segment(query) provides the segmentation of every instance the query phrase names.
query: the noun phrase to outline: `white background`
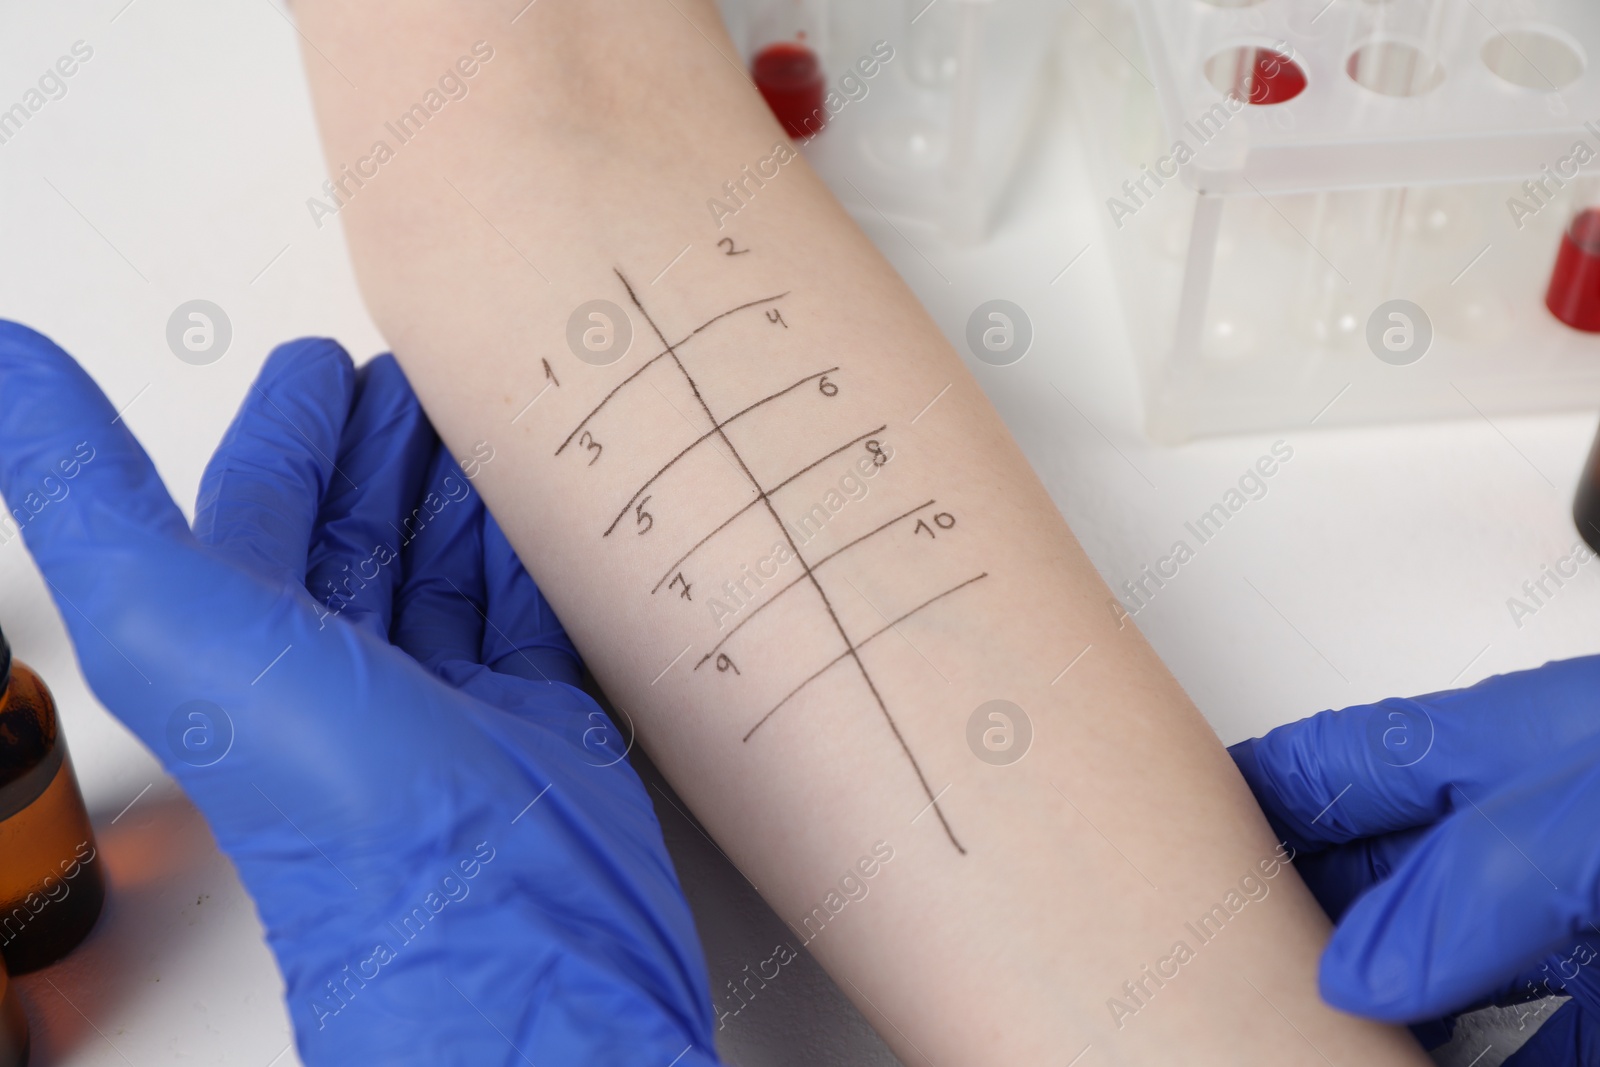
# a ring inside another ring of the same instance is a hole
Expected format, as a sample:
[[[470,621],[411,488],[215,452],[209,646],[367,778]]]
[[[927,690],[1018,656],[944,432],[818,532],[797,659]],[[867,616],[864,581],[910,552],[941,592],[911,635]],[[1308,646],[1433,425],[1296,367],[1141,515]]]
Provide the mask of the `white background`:
[[[1032,352],[1009,369],[970,363],[1105,578],[1115,585],[1154,561],[1279,438],[1295,449],[1262,500],[1249,503],[1136,620],[1227,743],[1322,708],[1441,688],[1595,649],[1600,564],[1592,564],[1519,629],[1505,602],[1574,544],[1569,499],[1596,424],[1591,414],[1336,431],[1290,428],[1276,434],[1157,449],[1141,438],[1137,393],[1104,254],[1108,235],[1080,177],[1065,103],[1055,94],[993,241],[976,251],[945,249],[933,235],[887,225],[863,204],[851,207],[960,349],[971,309],[994,296],[1020,303],[1036,327]],[[87,366],[145,444],[178,501],[189,508],[204,464],[269,347],[305,333],[338,337],[360,360],[383,346],[360,305],[337,226],[314,227],[304,204],[324,180],[293,28],[272,0],[77,0],[0,10],[0,109],[14,101],[78,39],[95,55],[0,153],[0,313],[47,331]],[[190,1064],[284,1067],[295,1062],[277,976],[249,902],[200,821],[154,762],[85,690],[59,619],[20,542],[0,545],[0,619],[18,657],[39,669],[56,692],[114,886],[105,916],[86,946],[58,965],[19,981],[35,1030],[37,1067]],[[722,1034],[725,1054],[744,1065],[891,1062],[861,1020],[814,967],[791,969]],[[661,814],[701,925],[716,984],[769,953],[784,929],[681,815]],[[233,345],[221,362],[198,368],[174,359],[163,337],[172,308],[197,296],[219,303],[233,320]],[[1463,1065],[1492,1041],[1487,1067],[1509,1050],[1504,1035],[1453,1048],[1444,1060]]]

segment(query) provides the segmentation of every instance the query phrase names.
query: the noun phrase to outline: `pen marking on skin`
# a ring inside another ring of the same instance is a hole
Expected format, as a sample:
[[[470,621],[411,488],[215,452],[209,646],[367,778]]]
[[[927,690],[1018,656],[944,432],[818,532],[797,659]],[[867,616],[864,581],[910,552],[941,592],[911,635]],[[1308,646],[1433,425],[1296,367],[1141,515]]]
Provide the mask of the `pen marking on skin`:
[[[937,667],[899,628],[894,622],[887,623],[905,643],[915,651],[942,680],[948,685],[950,680]],[[847,578],[844,579],[864,602],[877,614],[887,622],[888,618],[856,585]]]
[[[657,682],[678,662],[688,653],[692,645],[686,645],[684,649],[662,670],[650,684],[653,686]]]
[[[693,430],[695,425],[692,419],[686,414],[651,381],[651,387],[674,412]],[[713,449],[729,468],[737,475],[739,471],[734,464],[733,460],[713,445]]]
[[[819,569],[829,561],[910,516],[934,505],[933,499],[903,513],[845,544],[812,564],[813,570]],[[695,670],[713,657],[721,648],[740,628],[763,609],[771,604],[789,590],[804,582],[805,578],[801,576],[791,581],[737,622],[710,651],[697,662]]]
[[[688,371],[673,345],[645,307],[628,279],[618,270],[616,275],[631,301],[666,350],[666,355],[677,369],[707,420],[756,492],[759,503],[763,506],[818,596],[829,620],[845,645],[845,656],[853,661],[862,680],[924,793],[931,798],[933,793],[928,780],[843,624],[824,588],[771,501],[768,491],[763,487],[708,405],[695,379]],[[952,845],[963,855],[966,851],[954,834],[942,810],[936,804],[934,809]],[[653,518],[644,514],[642,501],[638,507],[641,523],[639,534],[645,533],[654,526]],[[830,391],[822,387],[822,395],[831,397],[838,394],[838,385]],[[828,384],[824,377],[820,385]]]
[[[950,783],[940,789],[933,799],[923,806],[915,816],[911,820],[912,825],[935,804],[939,798],[943,796],[954,784]]]
[[[253,686],[280,661],[292,647],[292,643],[288,645],[263,669],[249,685]]]
[[[153,782],[144,787],[121,811],[118,815],[111,820],[112,826],[153,787]]]
[[[850,651],[838,655],[794,688],[759,720],[744,736],[743,740],[747,742],[757,729],[763,725],[786,703],[813,681],[850,656]],[[985,572],[952,587],[932,597],[896,618],[895,623],[901,622],[939,600],[987,576]],[[879,628],[854,645],[854,649],[858,650],[891,629],[892,624]]]
[[[652,589],[652,594],[659,590],[672,576],[696,551],[749,510],[759,505],[761,501],[759,497],[741,507],[709,533],[704,536],[672,564]],[[886,428],[886,423],[854,438],[792,474],[766,491],[767,496],[772,496],[824,462],[867,439],[884,432]]]
[[[670,459],[641,485],[629,499],[601,536],[609,536],[647,489],[668,470],[698,446],[715,437],[720,437],[725,444],[729,444],[723,432],[725,427],[774,400],[782,397],[808,382],[823,378],[828,374],[838,371],[839,367],[835,366],[806,376],[786,387],[768,395],[738,411],[704,433]]]
[[[575,426],[573,430],[557,449],[555,455],[559,456],[586,425],[614,396],[651,366],[672,354],[674,349],[682,346],[715,323],[740,311],[774,302],[788,296],[790,292],[786,291],[775,295],[748,302],[712,317],[693,330],[675,345],[670,345],[647,360],[636,370],[606,394],[592,410]]]
[[[523,817],[549,790],[554,783],[549,783],[521,810],[511,821],[512,826]]]

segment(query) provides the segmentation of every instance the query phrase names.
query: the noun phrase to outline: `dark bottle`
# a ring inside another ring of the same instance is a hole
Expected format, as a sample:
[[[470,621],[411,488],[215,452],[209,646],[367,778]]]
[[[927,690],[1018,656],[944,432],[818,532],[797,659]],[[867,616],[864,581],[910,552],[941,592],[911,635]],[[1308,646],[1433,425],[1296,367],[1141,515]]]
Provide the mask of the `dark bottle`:
[[[0,1067],[25,1067],[28,1060],[29,1044],[27,1021],[15,991],[3,967],[0,967]]]
[[[43,967],[69,952],[89,933],[102,909],[105,888],[91,825],[59,725],[53,698],[42,680],[28,667],[12,660],[9,644],[0,633],[0,793],[0,956],[13,975]]]
[[[1579,480],[1573,506],[1573,518],[1582,539],[1596,552],[1600,554],[1600,435],[1597,435]]]

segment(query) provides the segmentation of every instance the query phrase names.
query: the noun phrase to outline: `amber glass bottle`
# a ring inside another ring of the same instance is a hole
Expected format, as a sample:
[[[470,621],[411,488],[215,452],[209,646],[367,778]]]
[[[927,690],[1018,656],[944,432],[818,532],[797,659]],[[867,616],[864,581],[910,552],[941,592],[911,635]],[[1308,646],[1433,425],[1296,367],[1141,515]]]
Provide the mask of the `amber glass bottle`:
[[[26,1018],[15,991],[3,967],[0,967],[0,1067],[25,1067],[28,1059],[29,1042]]]
[[[0,799],[0,955],[13,975],[50,964],[77,945],[95,924],[105,898],[102,870],[85,806],[59,726],[54,701],[43,681],[28,667],[12,660],[9,645],[0,633]]]
[[[1573,518],[1581,537],[1595,552],[1600,552],[1600,434],[1597,434],[1578,483],[1573,506]]]

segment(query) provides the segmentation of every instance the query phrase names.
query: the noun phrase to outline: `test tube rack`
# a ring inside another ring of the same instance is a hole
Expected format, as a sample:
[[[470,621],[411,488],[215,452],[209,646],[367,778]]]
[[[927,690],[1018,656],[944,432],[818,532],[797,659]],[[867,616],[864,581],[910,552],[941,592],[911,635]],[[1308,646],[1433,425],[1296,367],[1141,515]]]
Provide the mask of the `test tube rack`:
[[[1286,427],[1600,408],[1600,337],[1558,322],[1543,302],[1562,236],[1575,211],[1593,203],[1600,183],[1600,9],[1583,0],[1077,0],[1067,25],[1068,71],[1089,171],[1142,385],[1147,431],[1158,441]]]

